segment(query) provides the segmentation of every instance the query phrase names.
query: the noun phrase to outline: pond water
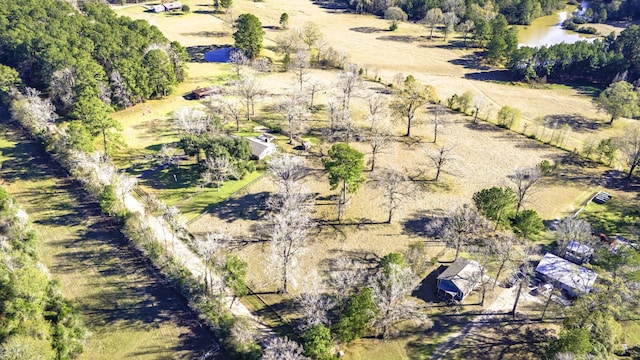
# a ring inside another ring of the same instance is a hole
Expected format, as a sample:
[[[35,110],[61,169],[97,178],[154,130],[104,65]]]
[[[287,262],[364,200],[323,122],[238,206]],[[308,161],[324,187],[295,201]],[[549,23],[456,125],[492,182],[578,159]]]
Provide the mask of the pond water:
[[[224,47],[226,48],[222,48],[210,51],[205,53],[204,56],[205,61],[210,62],[216,62],[223,63],[228,62],[231,52],[232,48],[230,47]]]
[[[570,17],[572,13],[577,10],[577,6],[568,6],[554,14],[538,18],[533,21],[531,25],[525,26],[517,26],[518,30],[519,46],[524,46],[537,47],[545,45],[551,45],[561,43],[573,43],[582,40],[592,41],[598,36],[585,34],[581,34],[563,29],[562,26],[563,21]],[[583,2],[581,11],[585,11],[589,4]],[[581,26],[589,26],[587,23]]]

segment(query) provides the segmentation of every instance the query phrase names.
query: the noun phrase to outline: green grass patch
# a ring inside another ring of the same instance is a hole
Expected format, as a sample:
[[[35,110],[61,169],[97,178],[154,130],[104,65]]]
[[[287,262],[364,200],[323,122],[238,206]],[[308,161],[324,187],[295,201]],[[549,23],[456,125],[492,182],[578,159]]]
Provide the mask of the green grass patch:
[[[63,293],[80,311],[91,334],[85,350],[80,359],[130,359],[197,358],[211,341],[210,335],[195,325],[195,320],[174,291],[158,283],[156,276],[149,272],[145,264],[118,240],[121,236],[116,228],[105,222],[97,210],[96,204],[89,201],[84,191],[64,177],[59,178],[51,175],[60,171],[43,152],[40,146],[22,138],[20,142],[9,140],[3,136],[0,140],[0,160],[2,164],[0,176],[9,192],[18,199],[29,215],[36,229],[41,234],[38,252],[40,259],[48,268],[53,278],[60,282]]]
[[[209,208],[227,199],[227,198],[264,174],[263,170],[257,170],[251,173],[246,174],[242,179],[225,182],[219,189],[215,188],[202,188],[198,186],[199,173],[197,167],[192,165],[188,166],[182,165],[179,170],[175,167],[172,167],[155,172],[150,178],[141,180],[139,184],[144,191],[155,194],[161,200],[170,206],[177,206],[187,221],[192,219]]]
[[[597,204],[591,201],[579,215],[589,222],[595,230],[609,235],[618,234],[627,237],[632,235],[634,229],[638,224],[638,220],[640,217],[640,209],[638,206],[637,201],[629,199],[625,199],[618,197],[613,197],[612,199],[603,204]]]

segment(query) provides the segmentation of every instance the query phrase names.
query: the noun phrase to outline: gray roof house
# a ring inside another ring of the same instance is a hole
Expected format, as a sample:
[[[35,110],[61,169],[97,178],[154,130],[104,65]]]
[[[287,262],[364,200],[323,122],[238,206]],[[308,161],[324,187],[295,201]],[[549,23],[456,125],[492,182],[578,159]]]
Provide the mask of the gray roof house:
[[[249,137],[245,139],[248,141],[252,151],[252,158],[255,159],[260,160],[272,154],[277,150],[275,144],[271,143],[271,138],[267,137],[263,135],[258,138]]]
[[[539,277],[551,283],[555,286],[566,291],[573,296],[579,296],[580,294],[589,293],[593,286],[597,277],[596,273],[581,266],[575,264],[567,260],[550,253],[547,253],[539,263],[535,270]]]
[[[461,258],[454,262],[444,271],[437,277],[437,290],[438,296],[448,301],[457,302],[461,301],[481,283],[482,268],[477,261]]]
[[[587,245],[574,241],[569,241],[565,250],[564,258],[577,264],[582,264],[588,262],[590,258],[594,253],[594,249]]]

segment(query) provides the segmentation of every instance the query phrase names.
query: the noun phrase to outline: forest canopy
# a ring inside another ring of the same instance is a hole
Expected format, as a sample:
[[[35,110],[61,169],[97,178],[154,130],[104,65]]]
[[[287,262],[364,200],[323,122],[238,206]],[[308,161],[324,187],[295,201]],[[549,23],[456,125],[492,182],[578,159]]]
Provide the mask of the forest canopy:
[[[183,47],[176,42],[169,42],[158,29],[145,21],[119,17],[105,4],[84,2],[79,12],[63,0],[16,0],[3,3],[0,9],[0,63],[16,70],[25,85],[37,89],[51,98],[59,113],[66,115],[78,110],[74,108],[83,99],[99,97],[107,107],[118,109],[152,98],[162,97],[171,91],[176,84],[185,78],[184,62],[187,56]]]

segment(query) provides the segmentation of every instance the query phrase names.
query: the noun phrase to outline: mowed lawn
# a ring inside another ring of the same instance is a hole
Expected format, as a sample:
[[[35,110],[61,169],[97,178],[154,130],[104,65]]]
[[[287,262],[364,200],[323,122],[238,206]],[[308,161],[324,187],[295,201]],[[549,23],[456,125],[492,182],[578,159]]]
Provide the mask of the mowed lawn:
[[[40,234],[39,257],[48,268],[53,278],[60,281],[64,295],[72,300],[83,316],[91,336],[81,359],[197,359],[212,346],[212,336],[200,326],[181,298],[149,268],[149,264],[129,248],[113,223],[99,215],[95,202],[89,200],[78,184],[68,179],[57,165],[52,164],[40,146],[18,135],[10,129],[3,128],[4,135],[0,138],[0,150],[2,165],[0,173],[2,184],[22,204]]]

